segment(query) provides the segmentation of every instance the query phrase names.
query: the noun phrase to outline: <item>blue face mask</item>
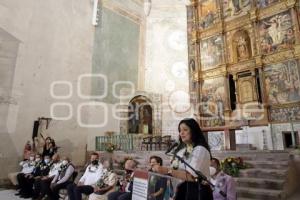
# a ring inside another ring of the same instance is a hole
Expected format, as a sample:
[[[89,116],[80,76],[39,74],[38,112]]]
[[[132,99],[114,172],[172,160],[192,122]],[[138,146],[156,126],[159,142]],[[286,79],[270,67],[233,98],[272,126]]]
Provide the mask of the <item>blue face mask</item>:
[[[45,159],[44,161],[47,165],[50,161],[50,159]]]

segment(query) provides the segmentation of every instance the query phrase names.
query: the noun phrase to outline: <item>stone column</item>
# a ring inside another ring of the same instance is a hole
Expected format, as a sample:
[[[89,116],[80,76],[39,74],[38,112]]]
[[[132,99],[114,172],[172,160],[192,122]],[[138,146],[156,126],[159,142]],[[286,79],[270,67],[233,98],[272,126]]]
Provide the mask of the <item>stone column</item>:
[[[235,134],[235,130],[233,129],[225,129],[224,132],[224,144],[225,150],[236,150]]]

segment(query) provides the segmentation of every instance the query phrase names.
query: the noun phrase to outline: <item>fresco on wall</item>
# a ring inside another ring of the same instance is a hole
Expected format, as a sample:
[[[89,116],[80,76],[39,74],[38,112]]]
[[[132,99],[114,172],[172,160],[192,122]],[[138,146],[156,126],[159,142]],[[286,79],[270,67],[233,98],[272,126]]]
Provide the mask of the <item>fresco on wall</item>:
[[[284,62],[270,65],[265,67],[264,72],[265,79],[265,83],[269,104],[282,104],[296,102],[300,101],[300,75],[299,62],[295,60],[291,60]]]
[[[225,96],[226,98],[225,91],[225,79],[224,77],[221,77],[217,78],[204,80],[202,87],[201,94],[201,114],[203,126],[208,127],[218,126],[222,126],[225,125],[224,116],[224,110],[227,100],[226,102]]]
[[[221,35],[217,35],[219,36],[214,36],[209,38],[202,41],[201,42],[200,50],[201,54],[201,62],[202,70],[205,70],[213,68],[217,65],[221,64],[224,62],[223,47],[223,40]]]
[[[274,3],[278,2],[278,0],[256,0],[257,2],[257,7],[260,8],[264,8],[269,6]]]
[[[295,42],[295,38],[293,28],[292,18],[290,13],[291,12],[288,11],[281,13],[268,18],[264,19],[259,22],[259,26],[260,44],[261,52],[264,54],[272,53],[281,49],[291,47]]]
[[[201,29],[205,29],[209,27],[217,22],[219,17],[218,16],[218,11],[217,7],[216,0],[201,0],[198,8],[198,12],[200,20],[199,28]]]
[[[300,106],[293,106],[295,107],[279,108],[271,108],[270,111],[270,120],[273,122],[283,122],[296,121],[300,121]]]
[[[251,0],[223,0],[223,15],[226,20],[228,20],[247,14],[251,7]]]

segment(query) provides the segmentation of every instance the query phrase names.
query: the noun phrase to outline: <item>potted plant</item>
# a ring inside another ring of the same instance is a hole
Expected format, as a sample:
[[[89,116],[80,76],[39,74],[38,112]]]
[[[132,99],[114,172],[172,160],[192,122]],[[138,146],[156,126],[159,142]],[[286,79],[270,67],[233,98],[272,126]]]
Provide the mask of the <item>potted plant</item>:
[[[240,157],[227,157],[227,158],[221,161],[221,169],[227,174],[234,177],[238,177],[240,169],[245,169],[251,167],[242,161],[244,160]]]

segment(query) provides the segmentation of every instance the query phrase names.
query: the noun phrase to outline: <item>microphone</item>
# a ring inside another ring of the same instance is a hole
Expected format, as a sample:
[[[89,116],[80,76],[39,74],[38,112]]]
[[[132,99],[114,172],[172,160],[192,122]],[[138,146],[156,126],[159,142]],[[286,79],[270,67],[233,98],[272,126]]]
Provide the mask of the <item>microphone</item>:
[[[176,141],[170,148],[169,146],[169,148],[165,153],[166,155],[170,152],[176,147],[179,145]]]

